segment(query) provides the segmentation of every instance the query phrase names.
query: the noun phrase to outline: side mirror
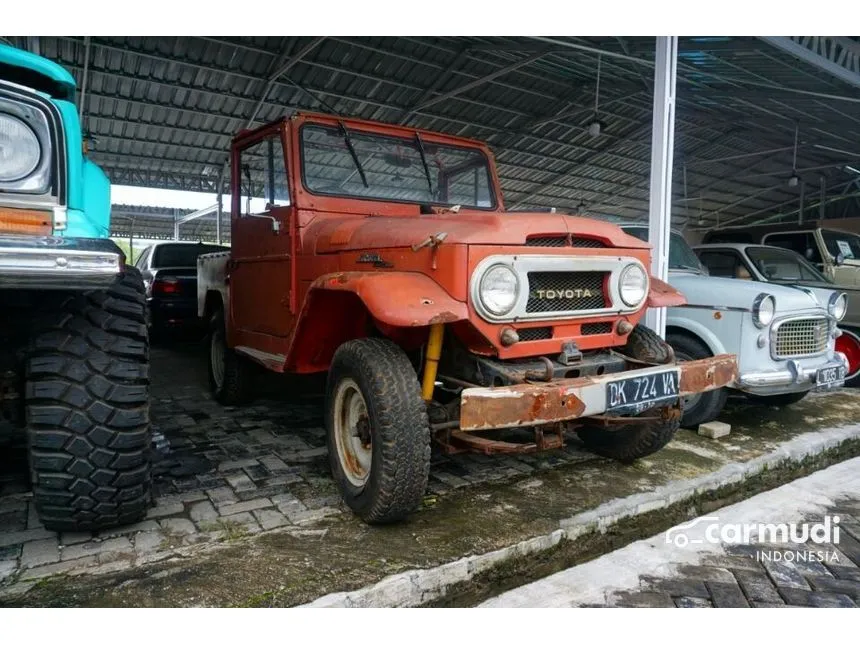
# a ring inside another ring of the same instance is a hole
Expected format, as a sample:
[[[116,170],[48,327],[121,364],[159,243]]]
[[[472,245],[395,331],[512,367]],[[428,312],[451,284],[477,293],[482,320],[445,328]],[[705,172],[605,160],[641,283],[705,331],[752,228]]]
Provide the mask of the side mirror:
[[[834,262],[836,266],[839,266],[845,263],[845,257],[843,253],[841,252],[840,252],[835,255]]]

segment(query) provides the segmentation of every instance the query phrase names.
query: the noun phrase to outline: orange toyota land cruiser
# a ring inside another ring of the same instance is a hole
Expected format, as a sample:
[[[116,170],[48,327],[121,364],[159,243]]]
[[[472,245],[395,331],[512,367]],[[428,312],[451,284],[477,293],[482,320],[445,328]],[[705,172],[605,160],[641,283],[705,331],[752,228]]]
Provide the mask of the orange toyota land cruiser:
[[[544,213],[506,212],[491,151],[481,142],[379,123],[312,114],[300,114],[235,136],[231,153],[231,250],[198,258],[199,314],[211,323],[209,374],[215,398],[231,406],[251,400],[257,364],[274,372],[297,374],[327,373],[325,420],[331,468],[346,503],[367,523],[398,521],[420,504],[427,482],[433,440],[445,451],[524,452],[562,447],[567,432],[576,432],[588,450],[627,462],[660,450],[678,429],[683,397],[728,385],[737,373],[733,354],[676,364],[670,346],[640,322],[647,308],[684,304],[683,295],[649,275],[650,247],[614,225],[589,219]]]

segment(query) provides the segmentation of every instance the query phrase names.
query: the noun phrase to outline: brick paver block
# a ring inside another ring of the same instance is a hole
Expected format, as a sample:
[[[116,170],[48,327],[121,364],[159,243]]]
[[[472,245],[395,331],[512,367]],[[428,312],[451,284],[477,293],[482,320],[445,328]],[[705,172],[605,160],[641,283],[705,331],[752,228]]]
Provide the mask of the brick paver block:
[[[257,499],[224,506],[220,511],[220,515],[225,517],[239,513],[244,513],[255,510],[272,506],[272,501],[266,498],[261,499]]]
[[[196,533],[197,530],[193,523],[189,520],[184,518],[170,518],[159,521],[165,533],[176,535],[190,535]]]
[[[764,561],[766,562],[761,562],[771,578],[778,587],[790,587],[808,590],[810,588],[804,577],[795,568],[791,567],[789,563]]]
[[[252,514],[258,521],[264,530],[269,530],[283,526],[288,525],[290,522],[283,514],[276,510],[272,509],[265,509],[261,510],[254,510]]]
[[[732,572],[727,569],[716,567],[710,567],[699,565],[685,565],[678,568],[679,572],[688,578],[699,580],[725,583],[732,584],[737,584]]]
[[[211,521],[216,520],[219,516],[218,512],[210,501],[201,501],[191,505],[189,509],[189,517],[196,523]]]
[[[713,606],[711,602],[708,599],[700,597],[679,597],[674,600],[676,607],[683,608],[709,608]]]
[[[214,505],[217,507],[238,502],[238,499],[233,490],[229,487],[225,486],[206,491],[207,495]]]
[[[247,491],[255,490],[257,487],[251,479],[243,472],[241,473],[227,476],[226,480],[230,487],[237,493]]]
[[[77,559],[89,556],[99,555],[108,552],[126,550],[130,550],[132,546],[130,540],[126,537],[117,537],[98,542],[87,542],[62,548],[61,560],[65,561]]]
[[[849,596],[839,593],[813,591],[809,591],[792,587],[779,588],[780,593],[787,604],[809,607],[828,608],[848,608],[857,606]]]
[[[760,569],[759,571],[739,570],[735,570],[734,574],[748,600],[757,602],[770,603],[782,603],[782,599],[773,583],[766,573]]]
[[[807,578],[814,590],[827,592],[842,593],[849,596],[856,601],[860,601],[860,579],[856,580],[845,580],[828,577],[810,576]]]
[[[663,593],[647,591],[637,591],[635,592],[619,592],[614,595],[612,604],[619,607],[642,608],[676,607],[668,593]]]
[[[59,542],[57,537],[50,538],[28,542],[23,545],[20,566],[23,568],[31,568],[60,561],[60,553]]]
[[[706,581],[705,583],[711,594],[711,598],[715,607],[732,607],[736,608],[741,607],[749,607],[747,600],[736,581],[731,583],[726,582]]]

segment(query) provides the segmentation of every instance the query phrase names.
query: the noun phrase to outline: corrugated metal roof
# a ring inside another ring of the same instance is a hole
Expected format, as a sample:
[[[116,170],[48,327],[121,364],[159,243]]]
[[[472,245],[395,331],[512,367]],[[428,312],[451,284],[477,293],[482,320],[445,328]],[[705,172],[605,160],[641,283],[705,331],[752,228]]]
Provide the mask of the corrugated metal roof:
[[[212,37],[91,37],[89,44],[88,80],[85,95],[85,127],[93,138],[93,155],[116,184],[213,191],[233,133],[249,124],[273,120],[295,109],[321,110],[312,94],[346,115],[408,125],[486,140],[494,149],[509,208],[553,207],[635,219],[647,214],[650,165],[654,42],[651,38],[566,38]],[[860,160],[860,90],[756,38],[684,38],[679,46],[673,214],[675,225],[711,226],[755,220],[798,209],[799,188],[787,185],[793,171],[795,126],[800,134],[795,167],[806,187],[807,204],[816,202],[822,176],[832,196],[852,189],[853,176],[843,165]],[[82,85],[86,47],[83,37],[39,37],[41,53],[67,67]],[[598,117],[606,126],[597,138],[589,137],[586,125],[593,118],[598,62],[600,67]],[[169,217],[151,214],[152,226],[171,226]],[[122,228],[123,212],[117,210],[116,229]],[[25,38],[10,38],[17,46],[26,46]],[[838,213],[850,200],[833,207]],[[198,225],[208,234],[209,224]]]

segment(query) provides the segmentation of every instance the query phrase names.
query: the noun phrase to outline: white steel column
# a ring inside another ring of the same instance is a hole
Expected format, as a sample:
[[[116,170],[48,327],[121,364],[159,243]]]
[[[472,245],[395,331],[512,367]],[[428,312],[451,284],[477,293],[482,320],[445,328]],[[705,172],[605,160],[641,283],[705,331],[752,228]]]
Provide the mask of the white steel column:
[[[672,203],[672,181],[677,60],[678,41],[677,36],[656,38],[651,167],[649,215],[649,240],[653,248],[651,275],[665,281],[668,275],[668,258]],[[644,323],[659,334],[665,337],[666,308],[648,309]]]

